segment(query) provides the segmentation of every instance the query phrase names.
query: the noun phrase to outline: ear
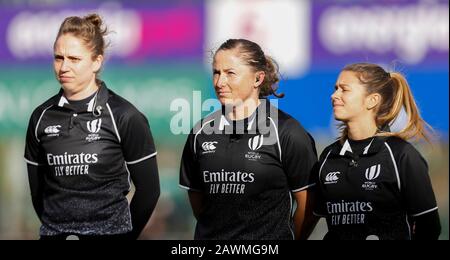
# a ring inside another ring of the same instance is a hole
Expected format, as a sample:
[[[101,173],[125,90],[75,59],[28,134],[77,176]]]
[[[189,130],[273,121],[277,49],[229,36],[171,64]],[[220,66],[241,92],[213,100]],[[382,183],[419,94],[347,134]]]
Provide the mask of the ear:
[[[366,108],[367,110],[371,110],[377,107],[381,102],[381,95],[378,93],[374,93],[369,95],[366,97]]]
[[[260,71],[255,73],[255,79],[254,88],[258,88],[263,82],[265,78],[265,73],[264,71]]]
[[[94,59],[93,63],[93,67],[92,68],[94,73],[97,73],[100,69],[102,65],[103,61],[103,55],[99,55]]]

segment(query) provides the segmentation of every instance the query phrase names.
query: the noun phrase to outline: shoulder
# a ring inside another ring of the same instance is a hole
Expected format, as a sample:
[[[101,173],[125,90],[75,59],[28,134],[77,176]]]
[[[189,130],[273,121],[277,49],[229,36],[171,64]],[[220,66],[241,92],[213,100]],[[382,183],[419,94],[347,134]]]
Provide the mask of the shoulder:
[[[293,130],[300,129],[304,130],[299,121],[298,121],[290,115],[282,110],[278,109],[278,115],[277,113],[278,118],[271,118],[274,119],[275,123],[280,131],[288,131],[288,132]]]
[[[217,124],[220,124],[220,122],[222,115],[222,111],[220,110],[213,112],[203,118],[196,123],[190,132],[195,134],[201,132],[201,130],[205,128],[206,127],[213,127]]]
[[[146,117],[132,104],[129,101],[122,97],[117,94],[111,90],[108,89],[109,93],[109,95],[107,105],[109,106],[108,109],[110,109],[114,117],[119,120],[128,120],[134,118],[142,118],[146,119]]]
[[[41,104],[36,107],[33,111],[31,115],[30,120],[36,122],[42,116],[45,111],[52,107],[53,103],[54,105],[56,101],[59,97],[59,94],[56,94]]]
[[[278,114],[277,123],[274,123],[277,125],[279,132],[280,138],[283,137],[293,137],[291,136],[300,137],[304,137],[310,139],[312,139],[312,137],[305,129],[299,121],[287,113],[279,109],[278,110]]]
[[[338,140],[325,147],[320,156],[320,160],[326,159],[325,158],[329,153],[333,151],[337,151],[340,150],[341,146],[340,140]]]
[[[390,137],[385,140],[385,142],[392,153],[393,153],[394,157],[401,158],[405,156],[414,157],[422,157],[419,151],[409,142],[405,140],[398,137]]]

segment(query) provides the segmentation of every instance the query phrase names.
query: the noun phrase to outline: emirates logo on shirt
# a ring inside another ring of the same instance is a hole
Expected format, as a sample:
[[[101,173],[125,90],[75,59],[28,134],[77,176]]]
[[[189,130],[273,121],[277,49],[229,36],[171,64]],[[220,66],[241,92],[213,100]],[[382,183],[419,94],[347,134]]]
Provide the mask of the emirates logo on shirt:
[[[250,185],[255,182],[255,174],[251,172],[239,171],[227,171],[223,169],[220,171],[203,171],[203,182],[209,186],[209,194],[245,194],[246,185]]]
[[[98,159],[98,154],[94,153],[92,154],[88,153],[72,154],[66,152],[63,154],[56,154],[58,155],[51,154],[47,154],[47,162],[50,167],[54,170],[56,178],[57,177],[75,176],[82,175],[88,175],[90,166],[98,163],[99,157]]]

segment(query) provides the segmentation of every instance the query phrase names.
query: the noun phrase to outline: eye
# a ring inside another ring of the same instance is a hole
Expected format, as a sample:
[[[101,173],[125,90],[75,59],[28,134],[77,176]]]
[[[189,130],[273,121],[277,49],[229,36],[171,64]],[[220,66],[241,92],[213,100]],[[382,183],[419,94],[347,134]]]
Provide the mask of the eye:
[[[75,57],[71,57],[69,58],[72,62],[76,63],[80,61],[82,59]]]
[[[54,60],[57,61],[62,61],[63,59],[63,57],[59,55],[54,55]]]

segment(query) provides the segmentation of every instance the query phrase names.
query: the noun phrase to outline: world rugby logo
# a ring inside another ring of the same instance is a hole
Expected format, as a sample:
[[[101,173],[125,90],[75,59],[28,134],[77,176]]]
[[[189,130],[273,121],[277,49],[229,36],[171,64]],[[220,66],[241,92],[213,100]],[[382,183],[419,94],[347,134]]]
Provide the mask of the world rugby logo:
[[[87,128],[90,133],[98,133],[101,127],[102,120],[100,119],[97,119],[87,122]]]
[[[248,144],[249,148],[254,151],[257,150],[262,147],[263,143],[263,135],[258,135],[249,139]]]
[[[366,179],[370,181],[375,179],[379,176],[380,172],[381,165],[379,164],[375,165],[374,165],[369,168],[366,169],[365,174]]]

